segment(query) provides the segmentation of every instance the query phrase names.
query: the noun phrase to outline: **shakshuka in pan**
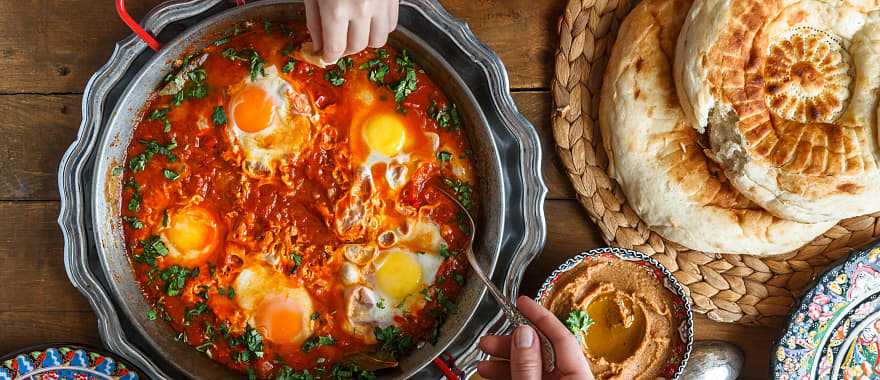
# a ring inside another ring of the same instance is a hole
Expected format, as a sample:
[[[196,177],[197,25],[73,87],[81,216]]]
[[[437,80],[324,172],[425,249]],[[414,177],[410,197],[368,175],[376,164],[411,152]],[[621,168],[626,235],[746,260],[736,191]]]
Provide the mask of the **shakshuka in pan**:
[[[449,188],[467,208],[477,208],[469,146],[456,107],[406,51],[388,47],[366,50],[324,67],[310,59],[308,32],[301,23],[272,23],[258,20],[238,25],[204,48],[181,58],[146,105],[127,151],[127,162],[113,171],[123,177],[122,219],[132,267],[152,308],[146,317],[169,323],[182,341],[228,367],[262,378],[303,378],[368,379],[374,376],[368,369],[393,365],[398,357],[435,338],[464,283],[467,265],[462,252],[470,234],[459,208],[438,189]]]

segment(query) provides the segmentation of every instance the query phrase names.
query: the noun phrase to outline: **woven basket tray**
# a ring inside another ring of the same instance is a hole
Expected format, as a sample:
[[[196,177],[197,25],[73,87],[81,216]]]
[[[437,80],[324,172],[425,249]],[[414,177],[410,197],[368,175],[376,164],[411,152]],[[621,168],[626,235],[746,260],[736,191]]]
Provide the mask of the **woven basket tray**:
[[[636,1],[622,0],[570,0],[559,22],[560,45],[555,57],[555,73],[552,85],[554,108],[552,126],[559,156],[581,203],[601,231],[607,244],[641,251],[652,256],[668,268],[680,281],[688,286],[696,310],[717,321],[769,325],[781,324],[801,291],[829,264],[880,235],[880,213],[844,220],[807,245],[792,253],[768,258],[721,254],[711,254],[692,250],[665,239],[650,230],[629,205],[619,186],[607,173],[607,156],[602,144],[597,117],[600,89],[607,59],[616,37],[618,26]]]

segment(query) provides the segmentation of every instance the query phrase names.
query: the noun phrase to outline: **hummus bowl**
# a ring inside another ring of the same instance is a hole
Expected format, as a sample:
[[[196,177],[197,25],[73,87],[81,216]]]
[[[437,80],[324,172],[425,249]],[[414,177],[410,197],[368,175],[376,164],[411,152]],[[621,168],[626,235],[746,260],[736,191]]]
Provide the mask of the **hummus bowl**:
[[[693,344],[693,316],[689,298],[683,285],[676,280],[668,269],[647,255],[622,248],[598,248],[578,255],[568,260],[552,273],[539,290],[536,300],[562,320],[577,337],[590,364],[596,378],[658,378],[675,379],[680,376],[688,360]]]

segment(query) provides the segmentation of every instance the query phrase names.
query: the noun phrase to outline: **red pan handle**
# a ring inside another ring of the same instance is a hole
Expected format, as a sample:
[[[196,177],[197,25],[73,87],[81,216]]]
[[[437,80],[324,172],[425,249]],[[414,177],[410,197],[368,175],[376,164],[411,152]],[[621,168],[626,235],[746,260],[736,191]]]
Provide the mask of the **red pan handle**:
[[[128,13],[125,8],[124,0],[116,0],[116,9],[119,16],[123,21],[137,36],[148,44],[151,49],[158,51],[162,45],[150,34],[139,25]]]

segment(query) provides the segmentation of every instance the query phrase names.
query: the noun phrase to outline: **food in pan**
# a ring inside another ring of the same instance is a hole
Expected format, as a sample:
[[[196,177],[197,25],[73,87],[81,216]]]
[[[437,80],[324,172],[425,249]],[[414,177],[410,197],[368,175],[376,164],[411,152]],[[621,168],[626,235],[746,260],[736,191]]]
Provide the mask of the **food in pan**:
[[[670,378],[677,369],[686,350],[684,331],[678,329],[688,317],[685,300],[664,286],[662,271],[645,261],[630,261],[611,254],[600,254],[587,257],[552,280],[552,288],[541,296],[541,304],[560,318],[577,338],[596,379],[647,379]],[[647,10],[646,3],[657,5],[661,3],[672,4],[675,0],[650,0],[639,5],[637,9]]]
[[[880,62],[880,21],[876,12],[880,7],[876,1],[758,0],[701,0],[695,2],[682,29],[676,53],[676,80],[684,110],[697,130],[707,135],[707,147],[735,188],[745,196],[779,217],[802,222],[826,222],[880,211],[880,152],[877,121]]]
[[[301,59],[309,36],[303,24],[261,21],[240,24],[203,48],[180,59],[146,107],[129,146],[122,179],[124,185],[121,215],[132,265],[148,301],[154,305],[147,318],[167,321],[182,340],[216,361],[256,377],[364,379],[373,376],[369,370],[396,365],[396,358],[435,338],[464,284],[466,261],[460,253],[472,232],[462,225],[458,209],[438,188],[449,187],[468,208],[477,208],[474,173],[462,120],[455,106],[406,51],[393,48],[369,49],[322,68]]]
[[[690,0],[645,0],[633,10],[622,24],[606,70],[599,112],[603,141],[609,160],[609,171],[620,185],[629,203],[650,228],[666,238],[688,247],[706,252],[739,253],[762,255],[785,253],[798,248],[830,228],[834,222],[807,224],[781,219],[766,211],[742,195],[728,182],[719,166],[704,152],[700,135],[685,116],[676,93],[672,62],[677,38],[686,14],[680,11],[692,5]]]

